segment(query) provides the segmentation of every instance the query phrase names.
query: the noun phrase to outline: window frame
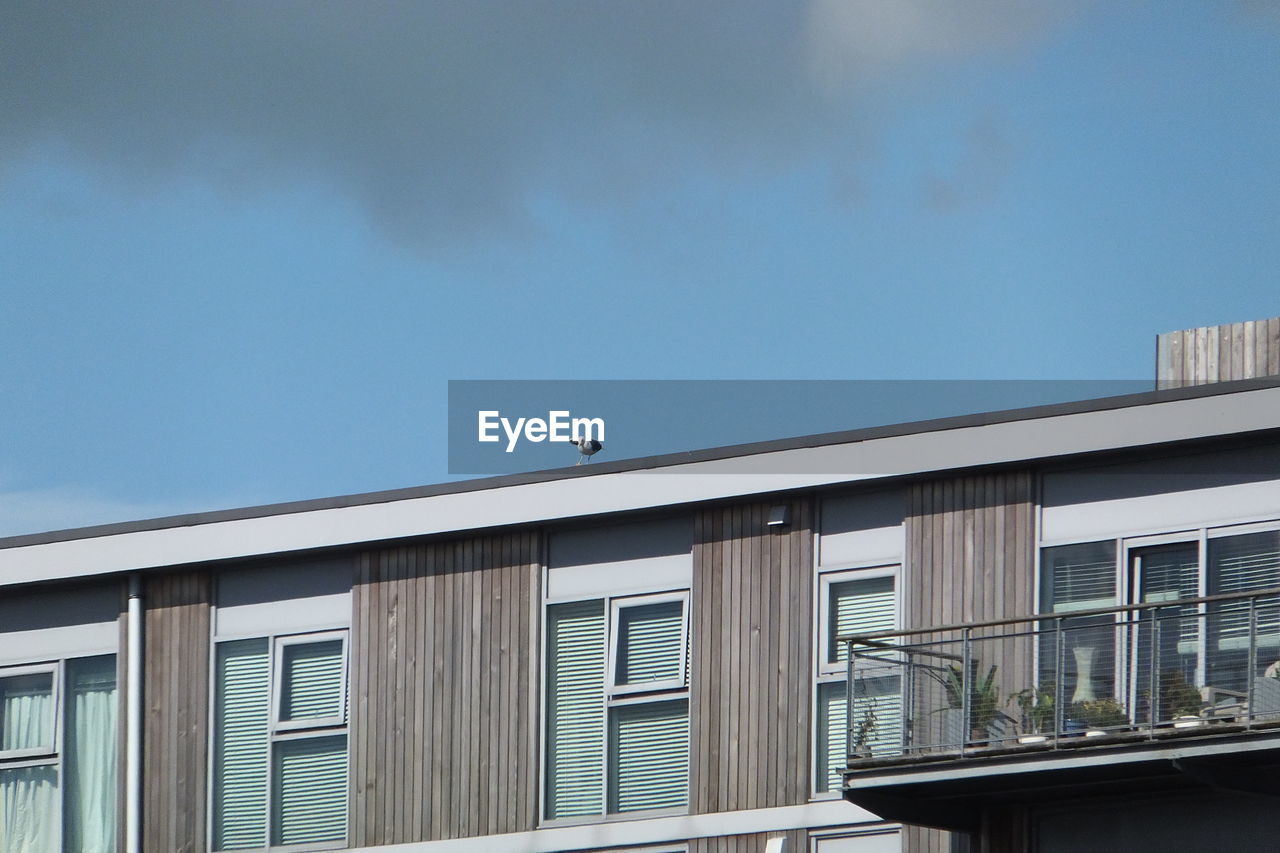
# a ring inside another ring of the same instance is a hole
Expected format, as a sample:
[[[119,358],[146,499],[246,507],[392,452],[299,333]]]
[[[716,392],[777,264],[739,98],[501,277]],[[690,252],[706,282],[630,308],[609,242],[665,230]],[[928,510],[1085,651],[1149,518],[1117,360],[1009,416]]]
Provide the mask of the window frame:
[[[0,750],[0,768],[14,766],[9,762],[22,762],[23,766],[39,764],[61,764],[61,751],[63,736],[62,705],[62,683],[65,677],[64,661],[60,659],[55,661],[0,667],[0,679],[45,673],[50,674],[51,688],[50,710],[51,718],[51,743],[46,747],[42,746],[5,750]],[[85,657],[96,657],[99,655],[89,655]]]
[[[817,598],[815,610],[814,674],[811,695],[812,716],[809,782],[812,800],[839,799],[841,795],[840,789],[821,790],[819,783],[819,757],[823,738],[821,709],[819,702],[824,685],[848,683],[848,661],[830,661],[833,637],[831,633],[831,590],[834,585],[853,580],[889,577],[893,579],[894,601],[893,631],[903,629],[903,566],[901,562],[878,562],[867,565],[847,565],[821,568],[816,571],[815,586]],[[866,673],[865,677],[883,677],[889,674],[901,675],[897,668],[885,663],[885,673]]]
[[[539,756],[538,827],[555,827],[630,820],[688,813],[688,799],[685,805],[623,812],[610,811],[610,789],[616,776],[615,755],[611,747],[612,714],[615,708],[643,704],[690,701],[691,587],[674,587],[644,592],[630,590],[617,594],[576,595],[551,598],[543,597],[541,608],[541,633],[539,662],[541,688],[539,700]],[[548,662],[550,611],[558,605],[599,601],[604,612],[604,639],[605,669],[599,707],[602,724],[601,812],[557,817],[548,816],[548,787],[550,780],[550,766],[548,762],[550,735],[547,723],[550,674]],[[624,607],[682,600],[682,625],[681,684],[657,688],[656,684],[674,685],[674,680],[616,687],[616,672],[618,627],[617,610]],[[692,754],[688,758],[690,772],[692,767]]]
[[[9,664],[0,667],[0,678],[46,672],[51,673],[52,736],[53,744],[52,751],[40,748],[0,751],[0,771],[37,767],[53,767],[56,774],[56,792],[54,796],[57,814],[54,823],[55,850],[62,851],[67,840],[66,827],[66,799],[67,795],[65,766],[68,759],[65,733],[70,706],[66,705],[66,683],[71,671],[70,663],[98,658],[110,657],[115,677],[115,690],[117,704],[121,698],[121,686],[123,681],[122,656],[118,648],[93,651],[78,652],[31,663]],[[114,833],[121,830],[124,816],[118,804],[119,779],[112,783],[114,793],[111,819]],[[124,723],[123,715],[118,715],[111,741],[118,762],[124,758],[119,748]]]
[[[893,631],[901,630],[902,622],[901,589],[901,564],[889,564],[855,568],[825,569],[819,573],[818,627],[817,674],[820,680],[844,680],[847,675],[847,662],[838,660],[831,661],[834,638],[830,633],[831,619],[831,591],[833,586],[850,581],[874,579],[888,577],[893,578],[894,606]]]
[[[349,711],[348,684],[349,652],[348,647],[348,630],[342,629],[300,634],[276,635],[270,636],[272,659],[271,668],[270,725],[272,740],[285,739],[287,734],[305,733],[310,736],[320,736],[312,730],[345,728],[348,724]],[[321,718],[311,718],[299,720],[282,720],[285,649],[289,646],[304,645],[328,642],[338,640],[341,644],[340,702],[342,711],[337,715]]]
[[[688,690],[689,627],[689,589],[659,593],[608,597],[609,609],[607,624],[607,665],[605,691],[610,708],[616,704],[631,704],[631,702],[619,701],[620,697],[634,696],[638,694],[679,692]],[[677,678],[630,684],[618,684],[618,659],[622,611],[626,609],[673,602],[681,602],[681,633],[679,665],[679,674]]]
[[[210,758],[208,762],[206,796],[206,848],[213,853],[223,853],[214,844],[217,776],[214,755],[217,735],[218,669],[219,646],[254,640],[265,640],[269,657],[268,672],[268,726],[266,748],[266,800],[264,808],[265,839],[262,846],[236,849],[282,853],[347,849],[350,845],[351,831],[350,763],[351,751],[349,677],[351,644],[349,627],[262,634],[215,637],[210,644],[210,689],[208,743]],[[347,795],[346,832],[342,839],[294,844],[273,844],[278,791],[275,786],[277,743],[330,737],[341,736],[346,737],[347,769]],[[342,713],[340,723],[337,716],[299,721],[280,721],[283,651],[285,646],[330,641],[334,639],[342,640]]]

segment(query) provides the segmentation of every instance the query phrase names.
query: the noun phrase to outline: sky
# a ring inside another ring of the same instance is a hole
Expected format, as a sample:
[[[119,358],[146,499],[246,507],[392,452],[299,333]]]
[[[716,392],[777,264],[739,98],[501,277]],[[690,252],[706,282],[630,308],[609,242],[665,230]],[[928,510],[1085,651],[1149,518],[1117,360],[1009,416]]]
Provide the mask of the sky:
[[[1280,315],[1280,6],[1267,0],[966,0],[852,0],[367,2],[86,3],[6,0],[0,13],[0,535],[448,481],[449,380],[997,380],[1144,380],[1152,376],[1157,332]],[[778,430],[798,435],[819,431],[817,413],[800,412]],[[696,423],[681,425],[687,447],[725,443]],[[611,442],[612,459],[636,454]]]

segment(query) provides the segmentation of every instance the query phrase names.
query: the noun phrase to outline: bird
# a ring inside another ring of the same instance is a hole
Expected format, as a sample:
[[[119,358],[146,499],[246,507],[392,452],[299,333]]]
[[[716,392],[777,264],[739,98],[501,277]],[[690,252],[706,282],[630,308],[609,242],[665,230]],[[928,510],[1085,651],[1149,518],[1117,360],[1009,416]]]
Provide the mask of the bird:
[[[576,437],[571,439],[571,443],[578,448],[581,457],[574,466],[590,461],[590,457],[604,447],[602,441],[584,437],[580,438]]]

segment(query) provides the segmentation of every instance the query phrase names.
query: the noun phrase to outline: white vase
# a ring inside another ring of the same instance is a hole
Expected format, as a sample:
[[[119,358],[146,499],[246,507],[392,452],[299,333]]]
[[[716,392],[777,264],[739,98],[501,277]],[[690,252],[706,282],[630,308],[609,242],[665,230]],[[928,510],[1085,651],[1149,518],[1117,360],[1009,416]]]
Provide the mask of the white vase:
[[[1072,703],[1096,700],[1096,696],[1093,689],[1092,676],[1092,669],[1096,648],[1086,646],[1078,646],[1073,649],[1076,665],[1077,678],[1075,690],[1072,696]]]

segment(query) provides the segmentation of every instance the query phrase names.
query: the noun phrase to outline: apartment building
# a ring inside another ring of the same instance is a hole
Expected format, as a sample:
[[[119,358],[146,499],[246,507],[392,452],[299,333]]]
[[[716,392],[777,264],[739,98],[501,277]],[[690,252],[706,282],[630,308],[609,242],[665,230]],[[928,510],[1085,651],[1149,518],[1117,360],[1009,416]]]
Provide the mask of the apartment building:
[[[1261,682],[1280,649],[1266,590],[1280,584],[1280,385],[1258,377],[1280,373],[1280,319],[1161,337],[1161,387],[1149,393],[405,490],[0,539],[0,851],[396,850],[405,853],[598,850],[868,853],[954,849],[1076,849],[1078,819],[1121,791],[1144,816],[1162,815],[1161,796],[1250,810],[1212,755],[1257,755],[1240,778],[1262,774],[1275,731],[1266,727]],[[1076,703],[1110,699],[1127,715],[1097,737],[1076,731]],[[1205,695],[1175,730],[1165,668]],[[950,674],[958,673],[958,708],[946,702]]]

